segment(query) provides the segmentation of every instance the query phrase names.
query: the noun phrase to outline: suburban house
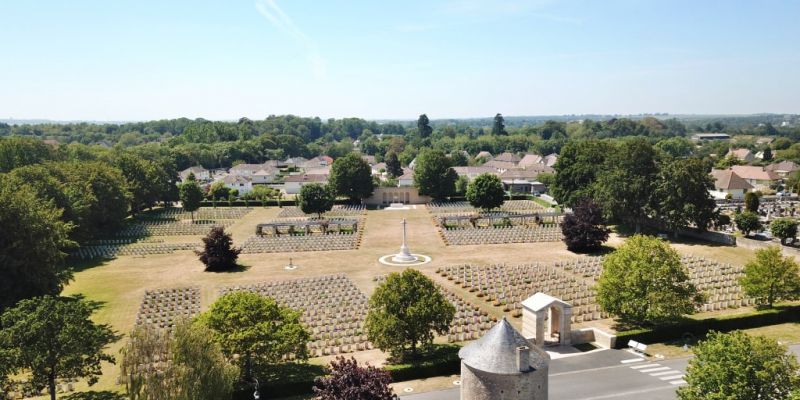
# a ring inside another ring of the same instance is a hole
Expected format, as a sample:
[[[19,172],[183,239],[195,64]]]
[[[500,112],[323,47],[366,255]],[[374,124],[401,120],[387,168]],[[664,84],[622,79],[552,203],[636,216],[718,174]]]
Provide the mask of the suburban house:
[[[493,156],[490,152],[486,151],[480,151],[475,157],[476,159],[481,158],[487,161],[492,159],[494,157]]]
[[[210,172],[201,166],[192,166],[180,172],[179,175],[180,179],[182,182],[187,180],[190,174],[194,174],[197,181],[206,181],[210,180],[211,176],[210,177]]]
[[[554,153],[548,154],[550,155],[545,156],[543,160],[545,165],[549,167],[553,167],[556,163],[558,159],[558,155]]]
[[[505,190],[515,193],[539,194],[546,192],[546,186],[540,182],[539,183],[536,179],[540,172],[534,169],[511,169],[505,171],[499,175]],[[543,164],[542,167],[547,168]]]
[[[739,200],[743,199],[746,192],[754,187],[750,184],[732,170],[728,169],[726,170],[712,170],[711,174],[714,179],[714,190],[710,191],[710,194],[716,199],[726,199],[730,195],[731,199]]]
[[[266,184],[273,183],[278,175],[279,170],[275,167],[266,167],[254,172],[251,176],[253,184]]]
[[[505,152],[498,155],[492,160],[497,161],[508,162],[516,164],[520,162],[521,158],[515,154],[509,152]]]
[[[309,160],[303,157],[291,157],[286,159],[287,160],[283,163],[288,167],[293,168],[299,168],[303,166],[303,165]]]
[[[780,178],[776,172],[766,170],[762,167],[758,166],[732,166],[731,170],[750,184],[754,189],[759,190],[769,189],[771,185],[780,180]]]
[[[274,166],[270,166],[266,164],[239,164],[234,166],[229,169],[229,174],[232,175],[242,176],[249,177],[259,171],[266,169],[274,169]]]
[[[251,178],[247,176],[237,175],[231,174],[223,178],[224,186],[230,189],[234,189],[238,191],[239,195],[243,195],[248,193],[252,191],[253,187]]]
[[[800,166],[795,163],[791,161],[783,161],[771,164],[766,166],[764,170],[775,172],[778,176],[782,178],[786,178],[790,174],[796,171],[800,170]]]
[[[518,167],[523,168],[537,164],[543,164],[544,157],[536,154],[525,154],[522,158],[518,163]]]
[[[329,166],[333,164],[333,160],[331,157],[322,155],[324,156],[318,156],[308,160],[302,164],[302,168],[307,169]]]
[[[453,170],[460,176],[466,177],[470,182],[479,175],[487,173],[497,175],[498,173],[496,169],[490,167],[482,166],[459,166],[457,167],[453,167]]]
[[[403,168],[403,174],[399,177],[398,178],[398,187],[407,187],[414,186],[414,183],[413,170],[412,170],[408,168]]]
[[[385,172],[387,168],[386,163],[381,162],[383,163],[379,163],[372,165],[371,166],[371,171],[372,175],[379,176],[381,176],[383,172]]]
[[[371,166],[375,164],[376,164],[376,159],[374,155],[362,155],[361,157],[365,162]]]
[[[326,186],[328,182],[328,175],[322,174],[304,174],[299,174],[287,176],[284,179],[284,192],[288,194],[298,194],[303,185],[311,183],[318,183]]]
[[[727,153],[726,157],[732,157],[741,161],[748,163],[755,161],[755,157],[754,153],[750,150],[745,148],[741,148],[737,149],[732,149]]]
[[[517,163],[515,162],[499,160],[496,157],[495,159],[488,161],[481,166],[492,168],[496,170],[501,173],[507,170],[517,168]]]

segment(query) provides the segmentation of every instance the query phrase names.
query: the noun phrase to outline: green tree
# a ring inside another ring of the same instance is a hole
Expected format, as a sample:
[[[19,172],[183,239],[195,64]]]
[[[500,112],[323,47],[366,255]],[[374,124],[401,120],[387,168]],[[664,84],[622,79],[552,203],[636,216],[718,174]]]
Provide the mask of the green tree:
[[[504,136],[508,134],[505,128],[505,122],[502,114],[498,113],[494,116],[492,130],[491,132],[493,136]]]
[[[216,200],[223,200],[229,198],[231,193],[231,189],[226,186],[224,180],[219,180],[212,183],[208,190],[208,198]]]
[[[213,341],[213,332],[201,324],[193,324],[188,321],[180,321],[176,325],[172,335],[150,326],[139,326],[131,332],[129,341],[121,351],[122,357],[121,368],[129,400],[167,399],[172,400],[213,400],[230,398],[241,371],[225,358],[218,343]],[[158,372],[149,367],[158,362],[161,366]]]
[[[254,369],[262,370],[270,365],[283,362],[288,355],[298,360],[306,360],[308,356],[306,345],[310,338],[309,334],[300,322],[300,312],[278,305],[273,299],[250,292],[232,292],[224,295],[215,301],[208,310],[199,317],[199,322],[211,329],[216,342],[220,344],[223,351],[229,359],[238,354],[244,380],[250,381]]]
[[[128,215],[130,200],[124,177],[118,168],[101,161],[92,162],[76,162],[47,164],[51,171],[56,170],[66,184],[68,196],[73,199],[73,204],[79,204],[73,208],[82,210],[80,221],[76,221],[77,228],[85,232],[85,236],[93,238],[114,234],[122,227]]]
[[[653,199],[656,215],[662,220],[677,234],[678,229],[694,224],[699,230],[706,230],[715,218],[716,214],[716,204],[708,191],[713,188],[713,180],[707,172],[702,160],[695,158],[688,159],[675,159],[661,166],[655,188]]]
[[[760,200],[758,194],[754,192],[746,192],[744,199],[745,206],[745,210],[753,213],[757,213],[760,205]]]
[[[431,344],[435,333],[446,334],[455,314],[455,308],[444,296],[433,281],[417,270],[407,269],[401,273],[391,273],[375,290],[369,301],[369,310],[364,324],[370,341],[382,350],[391,352],[395,357],[402,358],[406,350],[410,349],[411,357],[416,358],[418,347]]]
[[[736,226],[745,236],[749,236],[751,232],[760,230],[762,227],[758,214],[749,211],[745,211],[735,215],[734,220]]]
[[[9,186],[6,179],[0,175],[0,221],[4,234],[0,235],[0,311],[23,299],[48,294],[59,294],[65,283],[71,279],[71,271],[63,264],[65,254],[61,250],[75,244],[68,239],[71,225],[61,220],[61,211],[54,208],[51,201],[39,199],[30,188]]]
[[[400,162],[396,153],[390,150],[386,155],[385,159],[386,167],[386,171],[390,178],[396,178],[403,175],[403,170],[401,166]]]
[[[196,180],[193,174],[190,174],[186,182],[182,183],[179,190],[179,197],[181,201],[181,204],[184,210],[190,212],[192,220],[194,220],[194,212],[200,208],[200,205],[203,198],[203,192]]]
[[[55,156],[51,147],[47,145],[42,141],[36,138],[13,136],[4,138],[0,137],[0,173],[8,172],[18,167],[36,164],[49,160],[53,160]]]
[[[493,174],[481,174],[468,184],[466,195],[466,199],[472,206],[486,211],[500,207],[505,202],[505,192],[503,188],[503,184],[497,176]]]
[[[360,203],[362,199],[366,198],[372,195],[374,188],[370,165],[357,153],[349,153],[346,156],[336,159],[332,166],[329,178],[329,187],[336,195],[348,197],[354,203]]]
[[[454,195],[459,196],[466,196],[466,193],[469,186],[469,179],[465,176],[459,176],[455,182],[455,186]]]
[[[756,259],[747,263],[744,269],[744,276],[740,278],[740,282],[747,296],[754,298],[758,303],[771,308],[776,301],[783,300],[793,300],[800,297],[800,269],[792,256],[783,257],[779,246],[770,246],[769,248],[755,250]]]
[[[674,137],[662,140],[656,143],[655,147],[659,150],[673,158],[686,158],[691,156],[695,147],[695,145],[689,140],[683,137]]]
[[[678,389],[678,399],[685,400],[723,399],[730,400],[780,400],[787,399],[800,383],[798,376],[798,362],[785,346],[778,344],[775,340],[760,336],[750,336],[740,330],[729,333],[712,332],[694,348],[694,357],[690,359],[685,378],[687,385]]]
[[[449,158],[440,150],[425,149],[418,155],[415,168],[413,172],[415,185],[419,190],[420,194],[430,196],[437,200],[441,200],[454,194],[455,190],[455,182],[458,176],[451,167]]]
[[[785,244],[789,238],[793,243],[797,235],[798,223],[796,220],[789,218],[781,218],[773,220],[770,224],[770,230],[775,237],[780,238],[781,244]]]
[[[679,254],[666,242],[654,237],[634,235],[603,261],[603,271],[596,286],[598,304],[607,312],[614,314],[625,324],[636,325],[659,323],[687,314],[693,313],[696,307],[702,303],[702,296],[690,281],[687,269],[681,263]]]
[[[299,208],[306,214],[316,213],[318,218],[321,218],[322,214],[331,210],[333,206],[335,197],[328,186],[316,183],[303,185],[298,196]]]
[[[766,147],[763,151],[763,155],[762,160],[766,162],[771,161],[773,158],[772,150],[770,147]]]
[[[224,227],[220,226],[214,226],[205,238],[202,239],[204,246],[203,250],[196,252],[200,260],[205,266],[206,271],[221,271],[236,269],[238,256],[242,250],[233,246],[233,241],[230,234],[224,233]]]
[[[602,166],[613,151],[613,147],[606,142],[595,140],[583,140],[579,141],[570,141],[562,148],[554,168],[556,172],[556,178],[549,190],[557,202],[568,207],[574,206],[579,200],[587,198],[595,198],[595,190],[597,178]]]
[[[461,151],[452,151],[449,156],[451,161],[451,166],[466,166],[469,164],[469,160],[468,156]]]
[[[640,232],[642,222],[647,219],[651,204],[651,195],[654,189],[657,174],[656,153],[651,145],[644,138],[632,138],[622,142],[606,161],[596,183],[596,190],[597,198],[603,206],[609,220],[616,220],[635,227],[636,232]]]
[[[89,318],[100,305],[77,298],[57,297],[48,295],[20,301],[16,306],[5,311],[0,319],[3,328],[0,332],[0,348],[11,352],[11,366],[16,373],[30,373],[30,383],[38,390],[47,388],[52,400],[56,400],[56,380],[64,378],[86,378],[90,385],[95,383],[101,374],[101,361],[114,362],[114,357],[104,353],[105,347],[116,340],[116,336],[109,326],[96,324]]]
[[[433,129],[430,125],[428,116],[425,114],[423,114],[418,117],[417,124],[418,131],[421,138],[428,138],[433,133]]]

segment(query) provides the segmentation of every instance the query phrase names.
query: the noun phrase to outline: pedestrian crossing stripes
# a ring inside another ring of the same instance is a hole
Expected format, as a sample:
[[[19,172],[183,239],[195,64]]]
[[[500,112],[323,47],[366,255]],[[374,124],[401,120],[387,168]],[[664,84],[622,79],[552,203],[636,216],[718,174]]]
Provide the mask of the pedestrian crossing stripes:
[[[664,381],[672,385],[682,385],[686,384],[683,373],[666,366],[656,363],[647,362],[642,364],[630,365],[629,368],[649,375],[662,381]],[[621,363],[626,364],[636,363],[633,358],[629,360],[622,360]]]

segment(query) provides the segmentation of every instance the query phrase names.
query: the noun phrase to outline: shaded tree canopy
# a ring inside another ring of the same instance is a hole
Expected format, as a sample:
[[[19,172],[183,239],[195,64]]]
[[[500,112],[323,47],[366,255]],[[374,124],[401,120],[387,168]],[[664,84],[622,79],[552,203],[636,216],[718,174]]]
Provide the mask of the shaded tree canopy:
[[[369,340],[382,350],[391,352],[395,357],[403,357],[406,350],[410,350],[412,357],[416,357],[419,346],[431,345],[435,333],[442,334],[446,333],[455,314],[455,308],[443,295],[432,280],[416,270],[407,269],[400,273],[391,273],[375,290],[369,301],[369,309],[365,324]]]
[[[354,358],[347,359],[339,355],[337,358],[330,362],[328,376],[316,378],[313,390],[319,400],[390,400],[397,399],[389,385],[392,381],[389,372],[372,366],[360,367]]]
[[[755,250],[756,259],[746,263],[744,270],[744,276],[739,280],[747,296],[755,299],[759,304],[772,307],[775,302],[781,300],[794,300],[800,297],[800,268],[792,256],[783,257],[780,248],[776,246],[771,246],[767,248]]]
[[[207,271],[220,271],[231,270],[237,267],[237,262],[241,249],[233,247],[233,243],[231,235],[224,232],[224,227],[220,226],[214,226],[211,230],[202,240],[204,244],[203,250],[196,252],[200,260],[205,266]]]
[[[505,202],[505,193],[502,182],[495,174],[481,174],[474,179],[467,187],[466,194],[466,199],[472,206],[486,211],[500,207]]]
[[[597,302],[604,310],[617,316],[623,324],[636,325],[643,325],[664,322],[686,314],[692,314],[704,298],[690,280],[686,267],[681,263],[679,254],[666,242],[654,237],[635,235],[626,240],[618,249],[603,260],[603,270],[597,284]]]
[[[355,153],[350,153],[345,156],[335,160],[331,169],[329,180],[329,187],[336,195],[348,197],[352,202],[358,202],[372,195],[374,188],[372,177],[371,168],[367,162],[363,160],[359,154]]]
[[[564,237],[564,241],[570,251],[577,252],[592,252],[600,250],[604,242],[608,240],[610,230],[604,224],[602,208],[591,200],[585,199],[579,201],[573,209],[573,212],[565,215],[561,227]]]
[[[332,208],[334,203],[335,197],[329,188],[321,184],[313,183],[309,184],[303,185],[298,196],[298,203],[301,210],[307,214],[316,214],[319,218],[324,213],[330,211]]]
[[[418,155],[414,172],[414,181],[421,195],[429,195],[435,199],[440,200],[452,195],[455,190],[455,182],[458,176],[451,167],[450,160],[442,151],[438,150],[425,149]]]

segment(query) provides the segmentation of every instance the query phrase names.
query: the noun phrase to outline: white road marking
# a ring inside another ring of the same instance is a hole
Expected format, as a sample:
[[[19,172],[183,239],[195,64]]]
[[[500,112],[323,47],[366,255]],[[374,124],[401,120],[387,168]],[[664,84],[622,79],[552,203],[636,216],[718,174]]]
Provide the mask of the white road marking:
[[[628,359],[619,361],[623,364],[626,364],[640,362],[645,361],[641,358],[636,358],[634,359]]]
[[[638,372],[647,373],[670,370],[670,368],[668,367],[655,367],[657,368],[641,369]]]
[[[653,363],[649,363],[647,364],[631,366],[630,368],[633,369],[637,369],[648,368],[653,367],[660,366],[660,364]]]
[[[658,376],[662,376],[666,375],[675,374],[676,372],[675,370],[671,370],[670,368],[670,370],[662,372],[658,372],[649,374],[650,376],[654,376],[654,377]]]
[[[672,381],[676,379],[681,379],[685,376],[682,374],[678,374],[676,375],[669,376],[663,377],[658,378],[665,381]]]
[[[680,380],[670,381],[669,383],[673,385],[680,385],[688,383],[685,380],[681,379]]]

